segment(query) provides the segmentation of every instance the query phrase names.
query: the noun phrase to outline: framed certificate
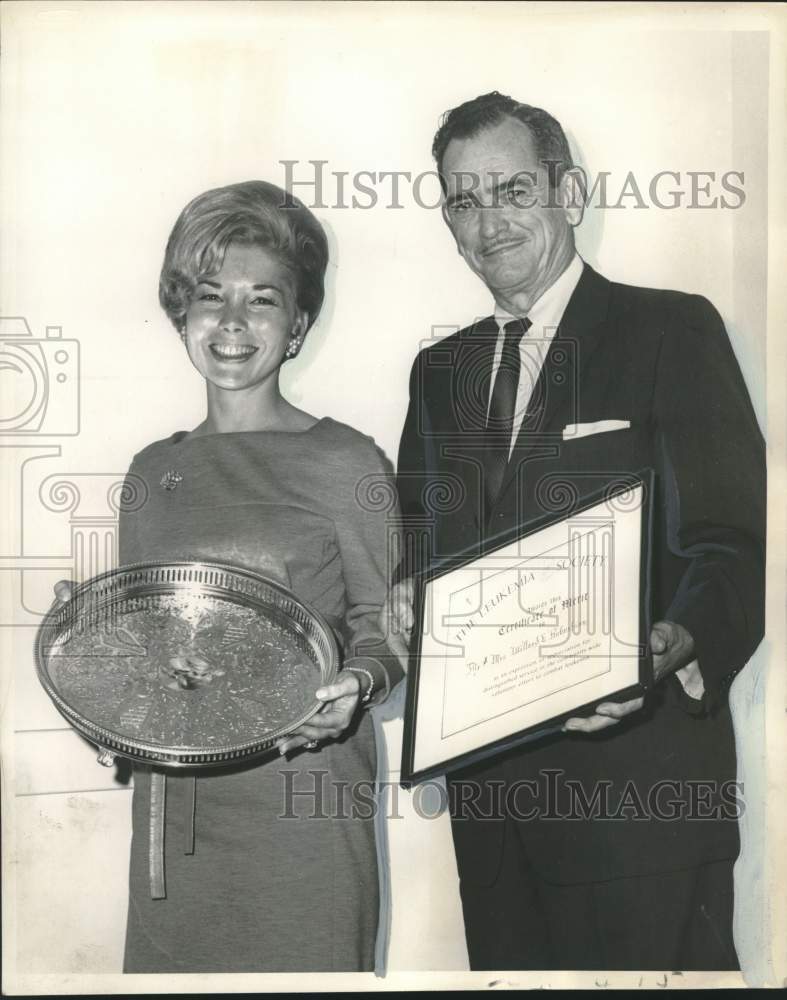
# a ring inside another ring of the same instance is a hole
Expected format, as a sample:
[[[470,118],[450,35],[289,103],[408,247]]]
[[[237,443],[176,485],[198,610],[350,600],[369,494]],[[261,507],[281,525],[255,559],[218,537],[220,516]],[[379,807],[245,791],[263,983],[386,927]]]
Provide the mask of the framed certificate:
[[[414,653],[408,678],[401,781],[406,786],[442,774],[559,730],[566,718],[591,714],[602,700],[628,700],[642,695],[652,681],[652,665],[648,648],[650,625],[650,546],[654,473],[649,469],[576,501],[567,515],[545,517],[487,541],[482,551],[430,567],[416,578],[415,598]]]

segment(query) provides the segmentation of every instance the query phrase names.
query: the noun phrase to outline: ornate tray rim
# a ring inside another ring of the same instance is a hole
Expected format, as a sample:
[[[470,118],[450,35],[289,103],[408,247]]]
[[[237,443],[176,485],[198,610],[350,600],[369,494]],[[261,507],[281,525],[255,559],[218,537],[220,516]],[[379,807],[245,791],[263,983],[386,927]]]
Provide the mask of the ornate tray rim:
[[[191,746],[187,748],[168,747],[146,740],[120,736],[83,717],[61,697],[48,676],[46,656],[44,650],[47,638],[56,628],[56,620],[62,616],[66,608],[81,596],[94,593],[103,581],[117,583],[124,575],[159,570],[175,572],[185,570],[203,569],[208,572],[227,573],[272,590],[294,604],[320,628],[328,648],[328,661],[323,670],[322,685],[332,683],[339,671],[340,653],[334,633],[324,616],[276,580],[235,564],[201,560],[165,560],[129,563],[97,575],[77,585],[68,601],[55,600],[43,618],[37,631],[34,648],[36,669],[39,681],[59,712],[73,728],[99,748],[99,762],[111,765],[117,755],[139,763],[186,769],[212,768],[237,764],[269,751],[279,739],[298,728],[318,711],[322,704],[316,699],[306,712],[286,726],[273,730],[267,737],[234,744],[203,746]],[[217,584],[211,582],[204,585],[222,590]],[[292,623],[300,630],[299,622]]]

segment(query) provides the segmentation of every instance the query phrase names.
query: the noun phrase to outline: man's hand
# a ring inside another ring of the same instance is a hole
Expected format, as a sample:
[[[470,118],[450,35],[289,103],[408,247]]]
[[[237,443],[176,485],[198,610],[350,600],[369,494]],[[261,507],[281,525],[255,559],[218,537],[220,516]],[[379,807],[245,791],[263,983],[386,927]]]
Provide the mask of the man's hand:
[[[310,745],[309,749],[317,749],[312,744],[335,738],[341,735],[351,722],[358,705],[360,693],[360,682],[357,674],[350,671],[343,671],[333,684],[320,689],[316,693],[316,697],[324,703],[317,713],[288,737],[278,744],[279,751],[282,755],[299,747]]]
[[[650,645],[653,656],[654,684],[658,682],[670,673],[678,671],[681,682],[689,695],[697,689],[694,671],[699,672],[694,656],[694,641],[686,629],[675,623],[663,621],[654,623],[650,636]],[[644,698],[638,698],[622,703],[606,702],[597,706],[595,714],[587,718],[569,718],[564,725],[563,731],[572,732],[595,733],[614,725],[622,719],[643,707]],[[693,687],[690,691],[687,683]],[[692,696],[700,697],[701,693]]]
[[[414,621],[413,603],[414,599],[414,587],[412,579],[407,579],[396,584],[392,587],[381,610],[379,618],[379,627],[390,649],[398,658],[404,671],[407,671],[409,660],[409,647]]]
[[[699,673],[695,660],[693,664],[695,650],[693,638],[684,627],[675,623],[665,621],[655,623],[651,631],[650,644],[653,655],[654,679],[656,683],[671,672],[688,670],[693,666]]]
[[[597,706],[595,714],[585,718],[577,717],[568,719],[563,726],[563,732],[572,732],[595,733],[614,725],[628,715],[640,710],[644,703],[644,698],[640,697],[623,703],[605,702]]]

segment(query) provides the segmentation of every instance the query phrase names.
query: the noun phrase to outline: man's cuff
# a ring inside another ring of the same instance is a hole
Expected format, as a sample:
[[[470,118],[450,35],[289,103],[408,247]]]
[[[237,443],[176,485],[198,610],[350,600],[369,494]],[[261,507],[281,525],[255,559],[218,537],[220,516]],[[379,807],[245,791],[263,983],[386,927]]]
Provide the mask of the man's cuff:
[[[674,672],[664,679],[672,692],[677,704],[686,714],[697,717],[703,717],[708,714],[711,702],[708,691],[704,690],[701,698],[694,698],[686,692],[677,674]]]
[[[703,681],[705,692],[699,703],[703,706],[702,710],[709,709],[725,697],[732,682],[745,661],[739,636],[745,629],[744,623],[721,622],[718,608],[707,606],[704,601],[681,602],[678,598],[664,615],[664,619],[680,625],[688,631],[694,642],[694,652]],[[681,701],[687,704],[696,704],[698,700],[685,695],[677,677],[676,682],[685,696]]]

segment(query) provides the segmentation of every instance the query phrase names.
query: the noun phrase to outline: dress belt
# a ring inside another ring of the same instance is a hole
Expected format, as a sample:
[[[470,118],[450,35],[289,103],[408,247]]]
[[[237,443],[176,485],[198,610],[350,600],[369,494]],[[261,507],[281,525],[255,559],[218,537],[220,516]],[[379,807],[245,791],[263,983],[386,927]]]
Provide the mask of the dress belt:
[[[150,786],[149,847],[149,875],[151,899],[166,899],[165,846],[166,806],[166,787],[167,777],[165,772],[153,769],[151,773]],[[195,847],[196,777],[190,776],[183,779],[186,783],[186,795],[184,821],[184,854],[194,855]]]

